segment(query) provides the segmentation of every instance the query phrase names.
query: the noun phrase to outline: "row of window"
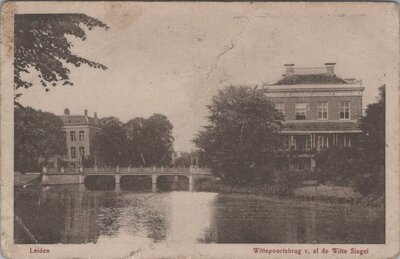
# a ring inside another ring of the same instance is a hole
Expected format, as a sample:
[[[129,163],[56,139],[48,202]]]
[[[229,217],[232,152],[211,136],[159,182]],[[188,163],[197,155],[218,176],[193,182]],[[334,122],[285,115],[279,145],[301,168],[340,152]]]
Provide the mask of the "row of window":
[[[285,137],[284,142],[284,149],[303,150],[309,150],[314,147],[320,150],[328,148],[330,144],[334,146],[345,147],[351,147],[351,136],[345,135],[341,136],[337,135],[333,135],[330,142],[328,135],[320,135],[313,139],[311,135],[295,135],[291,136]],[[313,141],[316,143],[312,144],[312,142]]]
[[[77,140],[76,137],[76,132],[74,131],[70,131],[69,138],[71,142],[73,142]],[[85,132],[83,131],[79,131],[79,141],[85,141]],[[65,131],[63,133],[66,140],[68,141],[67,134]]]
[[[350,102],[348,101],[343,101],[339,103],[339,119],[345,120],[349,120],[350,118]],[[296,103],[295,106],[295,119],[298,120],[305,120],[307,117],[307,103]],[[317,119],[322,120],[327,120],[328,118],[328,102],[318,102],[317,107]],[[283,103],[275,103],[275,109],[280,113],[285,116],[285,104]]]
[[[76,147],[70,147],[70,152],[71,158],[77,158],[77,151]],[[79,149],[79,157],[84,157],[85,155],[85,148],[82,146],[80,146]]]

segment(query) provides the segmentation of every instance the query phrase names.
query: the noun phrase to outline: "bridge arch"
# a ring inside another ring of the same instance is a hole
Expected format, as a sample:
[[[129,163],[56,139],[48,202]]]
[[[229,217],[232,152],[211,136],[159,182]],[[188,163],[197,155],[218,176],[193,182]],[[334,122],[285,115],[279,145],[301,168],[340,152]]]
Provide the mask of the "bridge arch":
[[[115,187],[116,180],[115,176],[111,175],[86,175],[83,180],[83,184],[89,189],[100,190],[113,190]]]
[[[190,177],[186,175],[158,175],[157,178],[157,190],[162,191],[186,191],[190,190]]]
[[[122,175],[120,178],[120,184],[121,190],[125,190],[144,191],[151,191],[152,189],[152,175]]]

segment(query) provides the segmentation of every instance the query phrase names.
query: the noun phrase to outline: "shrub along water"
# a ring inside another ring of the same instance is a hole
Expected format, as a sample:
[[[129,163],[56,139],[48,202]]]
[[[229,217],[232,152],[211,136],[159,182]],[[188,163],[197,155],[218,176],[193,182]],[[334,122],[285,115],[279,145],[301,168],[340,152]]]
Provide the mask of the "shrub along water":
[[[325,194],[321,193],[320,194],[316,193],[311,196],[304,196],[300,197],[294,195],[293,190],[301,186],[298,176],[290,177],[290,171],[288,174],[274,182],[269,183],[267,184],[253,183],[253,185],[231,185],[226,183],[221,180],[200,179],[195,182],[194,189],[195,191],[206,192],[227,193],[231,193],[253,195],[268,196],[285,198],[308,199],[329,202],[353,202],[356,204],[364,206],[380,207],[384,207],[385,204],[383,196],[377,195],[370,195],[364,196],[360,193],[357,193],[356,197],[344,197],[338,198],[333,195],[329,196]]]
[[[227,193],[250,194],[265,196],[284,196],[286,197],[291,195],[291,190],[287,187],[278,184],[268,185],[244,186],[240,187],[238,186],[234,186],[226,184],[221,181],[213,181],[207,180],[209,181],[203,181],[195,183],[195,190],[198,191],[208,192]]]

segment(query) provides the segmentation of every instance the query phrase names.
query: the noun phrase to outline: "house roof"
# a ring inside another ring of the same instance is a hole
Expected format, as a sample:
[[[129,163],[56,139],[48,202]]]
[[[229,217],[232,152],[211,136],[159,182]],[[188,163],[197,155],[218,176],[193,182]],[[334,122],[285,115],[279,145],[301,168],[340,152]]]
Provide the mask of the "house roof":
[[[95,126],[99,126],[96,119],[88,116],[82,115],[63,115],[59,116],[65,126],[80,125],[86,125]]]
[[[287,76],[275,83],[275,85],[287,85],[306,84],[349,84],[349,82],[343,79],[336,76],[337,75],[319,74],[301,74],[299,75],[295,75]]]
[[[341,122],[329,121],[323,122],[309,121],[307,122],[283,122],[282,132],[291,132],[296,131],[303,132],[319,132],[346,131],[352,132],[361,130],[357,121],[351,121]]]

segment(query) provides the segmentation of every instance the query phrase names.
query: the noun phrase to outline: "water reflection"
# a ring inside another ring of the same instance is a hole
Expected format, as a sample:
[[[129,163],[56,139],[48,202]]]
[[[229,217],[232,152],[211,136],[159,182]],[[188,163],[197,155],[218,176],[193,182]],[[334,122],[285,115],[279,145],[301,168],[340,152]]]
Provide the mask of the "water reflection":
[[[15,243],[34,243],[32,236],[41,244],[59,243],[140,244],[146,246],[157,243],[169,246],[182,244],[205,243],[384,243],[384,209],[363,208],[347,204],[329,204],[310,202],[279,201],[261,197],[241,195],[218,195],[214,193],[179,192],[163,192],[159,193],[124,191],[96,191],[70,185],[19,189],[15,190],[15,214],[22,220],[14,222]]]
[[[211,230],[212,206],[217,194],[213,193],[190,193],[172,192],[167,197],[166,202],[168,209],[168,226],[167,243],[176,244],[192,244],[204,241],[205,239],[205,234]]]
[[[214,241],[218,243],[317,243],[385,243],[384,214],[384,209],[367,208],[346,204],[331,204],[311,202],[287,201],[281,201],[251,196],[229,195],[219,195],[214,210],[214,216],[216,224],[217,235]]]

